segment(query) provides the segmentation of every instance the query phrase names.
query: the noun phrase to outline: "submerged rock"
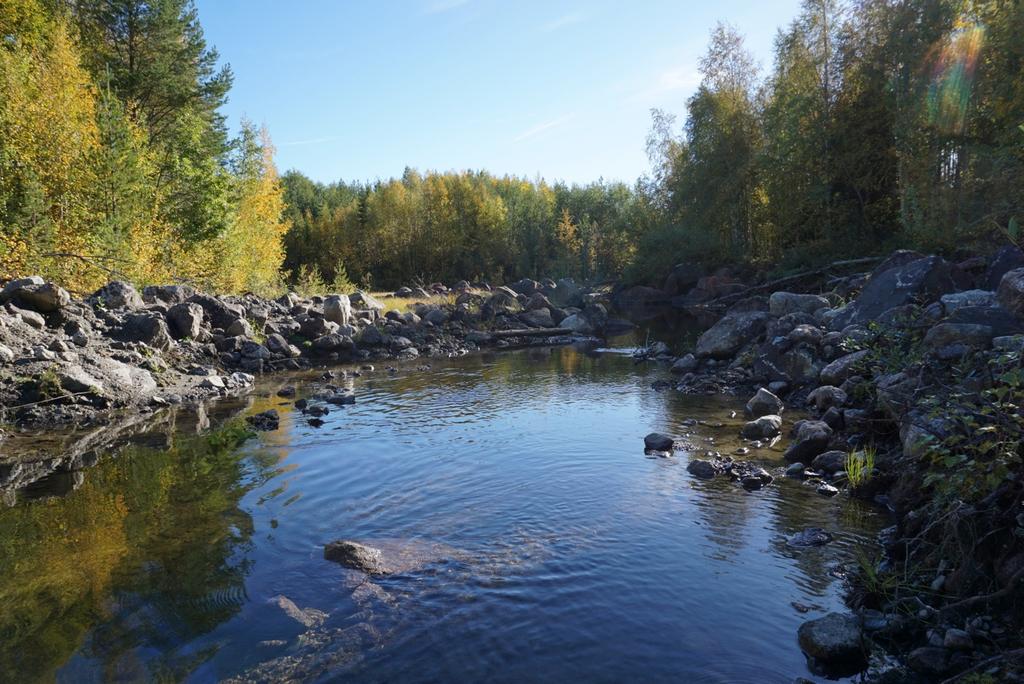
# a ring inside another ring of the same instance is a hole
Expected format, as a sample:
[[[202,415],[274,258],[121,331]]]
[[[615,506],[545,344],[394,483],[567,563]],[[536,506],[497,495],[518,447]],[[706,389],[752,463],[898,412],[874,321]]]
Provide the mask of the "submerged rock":
[[[780,415],[784,409],[784,405],[780,398],[765,388],[760,388],[752,398],[747,403],[745,408],[748,415],[755,419],[768,415]]]
[[[757,419],[746,423],[742,430],[742,437],[749,439],[763,439],[777,436],[781,432],[782,422],[782,418],[777,415],[765,415]]]
[[[833,535],[821,528],[815,527],[811,527],[789,536],[787,539],[787,545],[793,547],[809,547],[825,545],[833,540]]]
[[[261,413],[246,417],[247,423],[254,429],[260,431],[273,431],[279,429],[280,419],[277,409],[271,409]]]

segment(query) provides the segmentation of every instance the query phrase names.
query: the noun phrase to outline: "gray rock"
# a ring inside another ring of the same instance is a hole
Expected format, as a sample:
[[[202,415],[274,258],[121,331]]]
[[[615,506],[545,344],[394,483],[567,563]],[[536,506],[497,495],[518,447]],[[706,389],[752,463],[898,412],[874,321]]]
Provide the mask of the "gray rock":
[[[312,344],[313,348],[317,351],[323,354],[327,354],[337,352],[346,352],[354,349],[354,342],[351,337],[343,335],[339,333],[330,333],[315,339]]]
[[[723,472],[722,467],[714,462],[701,459],[692,459],[687,466],[687,471],[699,479],[712,479]]]
[[[998,336],[991,341],[994,350],[1006,352],[1019,352],[1024,351],[1024,335]]]
[[[558,281],[556,287],[547,295],[552,303],[559,307],[579,306],[582,302],[582,289],[570,278],[565,278]]]
[[[381,302],[365,291],[359,290],[349,298],[352,305],[361,309],[378,313],[383,311],[385,307]]]
[[[831,666],[840,666],[863,662],[865,658],[865,651],[861,629],[858,621],[854,616],[836,613],[830,613],[824,617],[803,623],[798,630],[798,639],[800,647],[805,653],[824,665]]]
[[[384,336],[380,329],[373,325],[364,327],[358,334],[357,337],[359,344],[365,347],[373,347],[382,345],[384,342]]]
[[[236,337],[252,337],[254,333],[252,326],[246,318],[236,318],[225,330],[225,335]]]
[[[370,575],[385,575],[391,572],[384,559],[383,553],[378,549],[348,540],[337,540],[327,544],[324,549],[324,558],[329,561],[336,562],[346,567],[363,572]]]
[[[974,648],[974,643],[972,638],[968,632],[961,629],[951,628],[946,630],[943,640],[943,646],[949,650],[970,651]]]
[[[941,323],[929,329],[924,338],[924,344],[935,351],[954,345],[962,345],[969,349],[986,349],[990,346],[994,331],[989,326],[963,323]]]
[[[15,355],[13,351],[8,347],[0,343],[0,363],[7,364],[13,362]]]
[[[804,472],[806,468],[804,464],[799,462],[789,464],[785,471],[785,476],[790,478],[801,479],[804,477]]]
[[[163,285],[161,286],[147,286],[143,289],[142,298],[145,303],[161,303],[174,306],[173,305],[185,302],[191,297],[196,294],[195,288],[187,285]]]
[[[39,275],[9,281],[0,292],[0,303],[12,302],[20,308],[41,313],[52,313],[68,305],[71,300],[69,293],[55,284],[46,282]]]
[[[674,438],[662,433],[649,433],[644,439],[645,445],[645,449],[657,451],[672,451],[674,447]]]
[[[308,629],[312,629],[320,626],[327,619],[328,614],[313,608],[300,609],[293,601],[282,595],[279,595],[271,598],[269,602],[277,606],[290,618],[301,624]]]
[[[745,408],[747,414],[753,418],[757,418],[767,415],[780,415],[784,410],[784,405],[781,399],[767,389],[759,388],[755,394],[747,403]]]
[[[552,328],[555,324],[549,309],[544,308],[527,311],[519,315],[519,319],[525,324],[530,327],[537,328]]]
[[[745,345],[755,340],[764,330],[769,317],[768,313],[755,311],[727,315],[699,337],[694,355],[700,358],[708,357],[716,359],[724,359],[732,357]]]
[[[817,388],[808,395],[808,402],[812,405],[819,411],[825,411],[833,407],[838,408],[844,406],[848,399],[847,393],[843,390],[837,387],[830,385],[825,385]]]
[[[98,290],[91,296],[92,300],[107,309],[136,309],[143,306],[143,299],[132,285],[123,281],[113,281]]]
[[[316,315],[309,315],[301,318],[299,331],[302,336],[311,340],[328,335],[337,333],[339,330],[339,325],[320,316]]]
[[[204,318],[204,310],[199,304],[182,302],[173,306],[167,311],[166,318],[169,324],[170,332],[178,339],[198,339],[202,332],[202,326]]]
[[[45,327],[46,322],[42,315],[34,311],[26,310],[19,310],[19,318],[34,329],[41,330]]]
[[[827,473],[831,475],[845,469],[847,454],[842,451],[834,450],[832,451],[827,451],[816,456],[812,462],[811,466],[813,470]]]
[[[742,437],[749,439],[764,439],[774,437],[781,432],[782,422],[781,416],[775,415],[764,415],[753,421],[747,422],[742,429]]]
[[[816,311],[829,306],[828,300],[821,296],[809,294],[798,294],[786,292],[775,292],[769,298],[769,310],[772,315],[778,317],[793,313],[801,313],[812,314]]]
[[[675,374],[683,374],[691,371],[695,369],[699,363],[694,355],[689,353],[676,360],[670,369],[671,372]]]
[[[197,304],[204,310],[205,319],[209,321],[213,327],[227,329],[236,319],[245,317],[245,312],[241,307],[234,304],[229,304],[220,298],[202,293],[198,293],[190,297],[187,301]]]
[[[1024,317],[1024,268],[1017,268],[1006,273],[1000,281],[997,292],[997,298],[1001,306],[1018,317]]]
[[[826,450],[833,433],[832,429],[822,421],[805,420],[798,423],[794,441],[787,449],[784,455],[785,459],[790,462],[810,462],[818,455]]]
[[[594,329],[590,322],[581,314],[571,314],[561,321],[560,327],[569,329],[578,334],[592,334]]]
[[[996,304],[996,296],[993,291],[983,290],[969,290],[965,291],[943,295],[940,299],[945,315],[949,315],[964,307],[990,307]]]
[[[167,324],[162,315],[156,312],[145,312],[143,313],[131,314],[126,318],[122,331],[125,336],[132,341],[141,342],[154,349],[166,351],[173,347],[174,343],[169,331]]]
[[[324,301],[324,315],[325,319],[341,326],[348,325],[350,321],[352,312],[352,306],[349,297],[343,294],[335,294],[327,297]]]
[[[836,496],[839,492],[838,488],[832,485],[826,483],[822,483],[817,487],[816,492],[820,495],[830,497]]]
[[[852,375],[858,363],[867,358],[869,350],[863,350],[842,356],[826,366],[821,371],[819,377],[820,382],[824,385],[830,385],[837,386],[842,384],[846,379]]]
[[[993,256],[982,282],[985,289],[996,290],[1005,274],[1012,270],[1024,267],[1024,252],[1014,245],[1006,245],[998,250]]]

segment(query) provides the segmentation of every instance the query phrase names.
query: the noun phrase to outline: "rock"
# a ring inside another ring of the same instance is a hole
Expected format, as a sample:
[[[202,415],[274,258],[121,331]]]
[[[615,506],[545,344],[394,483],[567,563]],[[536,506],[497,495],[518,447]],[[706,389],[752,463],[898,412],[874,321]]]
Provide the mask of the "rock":
[[[781,432],[782,422],[781,416],[775,415],[764,415],[751,422],[747,422],[742,429],[742,437],[749,439],[765,439],[775,437]]]
[[[358,334],[357,337],[359,344],[365,347],[381,346],[384,342],[384,336],[380,329],[373,325],[364,327]]]
[[[355,346],[352,338],[348,336],[337,333],[330,333],[315,339],[312,344],[313,348],[318,352],[322,354],[327,354],[339,352],[347,352],[353,350]]]
[[[131,314],[126,318],[121,332],[132,341],[141,342],[154,349],[166,351],[174,346],[167,324],[162,315],[156,312],[147,312],[143,313]]]
[[[219,298],[198,292],[186,301],[197,304],[203,309],[205,318],[214,327],[226,330],[236,319],[245,317],[245,313],[241,307],[233,304],[229,304]]]
[[[204,310],[199,304],[182,302],[173,306],[167,311],[166,318],[169,324],[170,331],[176,339],[198,339],[201,335],[204,316]]]
[[[413,290],[408,287],[404,286],[393,292],[393,297],[400,298],[411,298],[413,295]]]
[[[513,315],[522,312],[523,308],[515,294],[499,287],[484,304],[482,308],[482,312],[486,318],[492,318],[498,315]]]
[[[34,311],[26,310],[19,310],[19,317],[29,326],[38,330],[42,330],[45,326],[46,322],[42,315]]]
[[[280,424],[280,418],[276,409],[270,409],[261,413],[246,417],[246,422],[254,429],[260,431],[273,431],[278,429]]]
[[[707,357],[718,359],[725,359],[733,356],[745,345],[751,342],[764,331],[769,315],[763,312],[748,312],[727,315],[699,337],[697,344],[695,354],[698,358]]]
[[[562,320],[559,327],[571,329],[574,333],[585,335],[594,333],[594,329],[590,322],[581,314],[571,314]]]
[[[325,319],[341,326],[349,325],[352,311],[352,306],[348,296],[341,294],[337,294],[326,297],[323,306]]]
[[[944,321],[951,324],[969,324],[986,326],[991,328],[994,336],[1003,336],[1024,333],[1024,321],[1001,306],[964,306],[957,309]]]
[[[615,298],[618,308],[623,309],[654,306],[668,304],[671,298],[666,292],[655,288],[639,285],[630,287],[617,294]]]
[[[838,408],[844,406],[848,399],[847,393],[840,388],[830,385],[824,385],[813,390],[808,396],[808,402],[814,406],[819,411],[826,411],[831,408]]]
[[[143,306],[143,299],[132,285],[123,281],[112,281],[95,292],[90,298],[93,302],[107,309],[136,309]]]
[[[949,650],[970,651],[974,649],[974,643],[972,638],[968,632],[960,629],[951,628],[946,630],[943,641],[943,646]]]
[[[712,479],[723,472],[723,468],[718,464],[714,462],[700,459],[692,459],[687,466],[687,471],[699,479]]]
[[[816,492],[820,495],[830,497],[836,496],[839,492],[838,488],[832,485],[826,483],[822,483],[817,487]]]
[[[225,334],[232,337],[244,337],[249,338],[253,336],[254,332],[251,324],[244,318],[236,318],[225,330]]]
[[[1020,352],[1024,351],[1024,335],[1011,335],[1009,336],[1002,336],[993,338],[992,344],[994,350],[1006,352]]]
[[[996,296],[993,291],[983,290],[969,290],[965,291],[943,295],[940,299],[945,315],[949,315],[961,308],[969,306],[974,307],[988,307],[996,305]]]
[[[840,431],[844,429],[846,425],[845,416],[844,412],[835,406],[832,406],[827,409],[820,419],[835,431]]]
[[[352,306],[378,313],[383,311],[385,307],[381,302],[365,291],[359,290],[349,298]],[[424,298],[429,298],[429,294]]]
[[[0,303],[12,302],[20,308],[41,313],[52,313],[68,305],[71,300],[68,292],[55,284],[46,282],[39,275],[9,281],[0,292]]]
[[[1002,277],[997,290],[997,299],[1001,306],[1018,317],[1024,317],[1024,268],[1017,268],[1008,272]]]
[[[786,335],[786,341],[793,345],[800,344],[805,344],[817,347],[822,341],[824,334],[822,330],[814,325],[806,324],[799,324]]]
[[[787,537],[787,545],[793,547],[812,547],[825,545],[833,540],[833,535],[821,528],[815,527],[810,527]]]
[[[516,293],[529,296],[540,290],[541,286],[538,282],[528,278],[524,278],[507,286]]]
[[[865,651],[861,629],[857,619],[849,614],[830,613],[824,617],[803,623],[798,630],[798,640],[801,650],[825,666],[843,666],[865,662]]]
[[[810,462],[818,455],[826,450],[833,433],[832,429],[822,421],[807,420],[798,423],[795,440],[787,449],[784,455],[785,459],[790,462]]]
[[[981,284],[985,288],[989,290],[996,290],[1005,274],[1012,270],[1024,267],[1024,252],[1014,245],[1007,245],[1000,248],[993,256]]]
[[[845,469],[847,454],[842,451],[834,450],[822,453],[815,457],[811,464],[813,470],[827,473],[831,475]]]
[[[282,595],[278,595],[269,600],[270,603],[279,607],[287,616],[301,624],[308,629],[312,629],[320,626],[327,619],[328,615],[322,611],[312,608],[300,609],[293,601]]]
[[[764,388],[759,388],[755,394],[747,403],[745,408],[748,415],[754,418],[758,418],[767,415],[780,415],[784,409],[784,404],[776,395]]]
[[[142,297],[144,302],[152,304],[155,303],[163,303],[169,305],[174,305],[186,302],[191,297],[196,294],[195,288],[185,285],[164,285],[162,286],[148,286],[143,289]]]
[[[558,281],[556,287],[547,295],[552,303],[559,307],[579,306],[582,302],[582,289],[570,278],[565,278]]]
[[[950,323],[941,323],[929,329],[924,338],[924,344],[931,349],[940,351],[954,345],[959,345],[969,350],[986,349],[990,346],[993,335],[993,331],[991,327],[983,325]]]
[[[205,389],[225,389],[225,384],[223,378],[217,375],[212,375],[207,377],[206,377],[200,382],[199,387]]]
[[[324,549],[324,558],[329,561],[336,562],[348,568],[358,570],[370,575],[383,575],[390,574],[390,570],[384,560],[383,553],[378,549],[352,541],[344,540],[337,540],[327,544]]]
[[[673,451],[675,442],[673,437],[660,433],[649,433],[644,439],[645,445],[645,449],[656,451]]]
[[[906,661],[911,670],[930,677],[941,677],[949,670],[950,652],[944,648],[933,646],[924,646],[912,650],[907,656]]]
[[[773,316],[780,317],[793,313],[801,312],[808,314],[812,314],[818,310],[829,306],[828,300],[823,296],[808,294],[798,294],[786,292],[775,292],[769,298],[769,311]]]
[[[851,324],[863,324],[878,318],[886,311],[919,301],[926,302],[934,301],[944,294],[957,291],[963,283],[962,273],[952,264],[937,256],[929,256],[873,272],[855,301],[846,307],[831,321],[830,326],[833,330],[839,330]],[[891,259],[893,263],[898,263],[902,258]],[[888,265],[882,264],[880,269]]]
[[[540,292],[535,292],[530,297],[525,307],[527,311],[531,311],[541,309],[548,309],[552,308],[552,304],[544,294]]]
[[[421,313],[422,320],[437,326],[444,325],[451,318],[449,312],[442,308],[436,307]],[[550,314],[548,314],[548,318],[550,321]]]
[[[842,384],[846,379],[852,375],[858,363],[867,358],[869,354],[869,350],[861,350],[843,356],[830,363],[822,369],[819,375],[820,382],[824,385],[830,385],[837,386]]]
[[[8,364],[14,361],[15,355],[13,351],[8,347],[0,343],[0,363],[4,364]]]
[[[555,324],[553,320],[549,309],[544,308],[531,310],[519,315],[519,320],[530,327],[537,328],[552,328]]]
[[[785,471],[785,476],[790,478],[801,479],[804,477],[804,472],[806,468],[804,464],[796,461],[788,466]]]
[[[304,337],[311,340],[321,337],[339,332],[339,325],[320,316],[316,315],[310,315],[297,318],[300,322],[299,333]]]
[[[694,370],[698,365],[698,361],[694,355],[689,353],[676,360],[670,368],[670,372],[677,374],[683,374]]]

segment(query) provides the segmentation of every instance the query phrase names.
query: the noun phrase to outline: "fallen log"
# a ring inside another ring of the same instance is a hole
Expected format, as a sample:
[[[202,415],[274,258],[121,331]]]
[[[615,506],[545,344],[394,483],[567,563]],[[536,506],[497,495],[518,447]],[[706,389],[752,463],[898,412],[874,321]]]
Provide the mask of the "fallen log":
[[[515,337],[541,337],[567,335],[573,334],[574,330],[567,328],[533,328],[531,329],[521,329],[497,331],[490,331],[489,334],[496,339],[501,339]]]

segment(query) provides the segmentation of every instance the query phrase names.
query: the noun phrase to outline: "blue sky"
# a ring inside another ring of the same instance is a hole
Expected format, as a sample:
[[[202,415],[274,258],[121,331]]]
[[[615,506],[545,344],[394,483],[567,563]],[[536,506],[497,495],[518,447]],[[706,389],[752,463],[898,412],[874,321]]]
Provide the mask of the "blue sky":
[[[643,148],[653,106],[684,115],[686,100],[698,84],[697,63],[715,23],[721,19],[738,27],[765,70],[769,67],[775,30],[789,23],[798,11],[799,0],[691,2],[664,0],[543,2],[531,0],[359,0],[197,0],[200,16],[208,40],[234,68],[235,82],[226,111],[234,127],[242,115],[268,126],[278,150],[279,169],[299,169],[316,180],[370,180],[400,175],[407,165],[424,170],[474,169],[582,183],[599,178],[632,181],[649,169]]]

